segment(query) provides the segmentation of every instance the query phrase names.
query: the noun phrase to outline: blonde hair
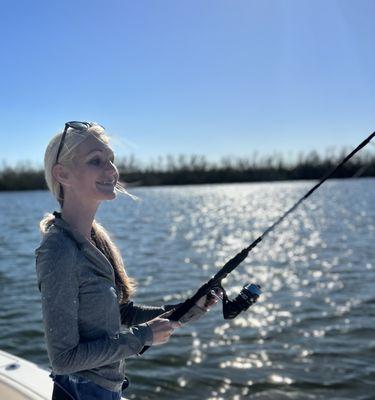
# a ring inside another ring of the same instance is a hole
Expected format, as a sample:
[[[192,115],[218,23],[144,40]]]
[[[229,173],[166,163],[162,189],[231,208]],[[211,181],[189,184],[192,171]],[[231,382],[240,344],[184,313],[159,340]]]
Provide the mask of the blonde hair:
[[[72,166],[75,154],[74,149],[90,136],[94,136],[98,140],[107,145],[111,138],[105,134],[104,128],[100,125],[92,122],[91,125],[87,130],[77,130],[69,127],[67,131],[63,145],[59,155],[59,163],[68,166]],[[64,132],[60,132],[51,139],[46,149],[44,159],[44,171],[46,184],[51,192],[58,201],[62,208],[64,198],[60,196],[60,183],[53,177],[52,170],[56,162],[56,157],[63,133]],[[121,182],[116,182],[115,191],[130,197],[134,200],[138,200],[138,198],[127,191]]]
[[[135,281],[127,276],[122,258],[119,249],[114,243],[106,229],[95,220],[93,222],[91,236],[96,245],[106,256],[114,268],[115,278],[115,282],[119,295],[119,303],[126,303],[135,290]],[[91,123],[91,126],[85,130],[78,130],[68,127],[63,146],[59,155],[59,163],[68,166],[72,166],[75,154],[76,147],[85,140],[92,135],[105,144],[109,143],[110,138],[106,135],[103,127],[95,123]],[[47,186],[62,208],[64,198],[60,196],[60,184],[53,175],[52,170],[56,162],[56,157],[61,140],[63,132],[60,132],[51,139],[46,149],[44,159],[44,173]],[[39,226],[42,234],[45,234],[56,218],[52,213],[46,213],[40,222]],[[115,187],[115,191],[129,196],[136,200],[137,197],[128,193],[122,184],[118,182]]]

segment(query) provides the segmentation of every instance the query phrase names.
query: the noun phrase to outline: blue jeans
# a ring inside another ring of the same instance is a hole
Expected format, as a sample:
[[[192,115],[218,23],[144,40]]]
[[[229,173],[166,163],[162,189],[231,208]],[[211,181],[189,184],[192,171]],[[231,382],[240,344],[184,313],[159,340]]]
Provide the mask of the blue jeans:
[[[53,400],[121,400],[122,391],[117,392],[111,391],[104,388],[85,378],[74,375],[50,375],[54,381],[54,389],[52,399]]]

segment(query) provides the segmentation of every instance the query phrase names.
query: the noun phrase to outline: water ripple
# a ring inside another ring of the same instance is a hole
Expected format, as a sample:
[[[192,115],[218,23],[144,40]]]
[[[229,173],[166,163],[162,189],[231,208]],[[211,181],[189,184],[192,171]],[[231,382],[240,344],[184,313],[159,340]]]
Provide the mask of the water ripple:
[[[375,179],[329,181],[255,248],[241,266],[223,282],[229,296],[234,297],[248,281],[262,284],[264,293],[257,304],[234,320],[224,321],[218,306],[197,322],[177,330],[169,343],[152,349],[143,358],[129,359],[127,363],[132,386],[127,397],[134,399],[243,399],[370,399],[369,394],[374,391],[375,373],[375,298],[374,289]],[[231,257],[254,240],[314,184],[302,181],[254,184],[241,184],[140,188],[132,190],[143,201],[135,203],[130,200],[119,199],[101,206],[97,217],[111,232],[124,257],[128,273],[139,281],[139,287],[135,301],[144,304],[173,304],[181,301],[209,278]],[[44,212],[54,210],[56,206],[48,193],[42,192],[0,193],[0,222],[3,229],[0,235],[0,348],[48,367],[43,334],[39,293],[36,286],[34,250],[39,243],[38,223]]]

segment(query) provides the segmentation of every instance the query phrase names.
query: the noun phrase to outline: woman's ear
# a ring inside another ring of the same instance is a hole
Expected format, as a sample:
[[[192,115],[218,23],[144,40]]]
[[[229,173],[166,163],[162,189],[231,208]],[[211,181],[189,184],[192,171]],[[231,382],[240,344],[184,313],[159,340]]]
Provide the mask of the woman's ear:
[[[57,181],[62,184],[66,186],[69,186],[70,184],[70,173],[68,169],[64,166],[60,164],[55,164],[52,170],[52,174]]]

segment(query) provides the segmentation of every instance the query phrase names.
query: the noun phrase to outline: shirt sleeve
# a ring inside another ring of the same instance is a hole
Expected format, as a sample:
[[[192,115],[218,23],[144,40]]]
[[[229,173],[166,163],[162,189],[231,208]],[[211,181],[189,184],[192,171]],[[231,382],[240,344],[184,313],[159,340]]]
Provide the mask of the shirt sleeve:
[[[141,305],[136,305],[131,301],[120,305],[121,324],[126,325],[124,326],[129,327],[147,322],[172,309],[178,307],[181,303],[173,305],[165,305],[160,307],[156,307]]]
[[[160,307],[156,307],[141,305],[134,305],[131,301],[120,305],[121,323],[127,327],[130,327],[135,325],[144,323],[174,308],[176,309],[183,304],[182,302],[177,304],[171,305],[165,305]],[[207,310],[204,309],[195,304],[189,311],[180,318],[179,322],[185,324],[196,321],[206,314]]]
[[[79,273],[76,262],[78,249],[73,243],[57,240],[58,238],[50,237],[44,244],[35,251],[36,257],[36,269],[39,289],[41,293],[43,322],[48,355],[53,369],[57,374],[67,374],[102,366],[122,359],[138,353],[149,340],[152,333],[151,328],[145,324],[135,327],[128,332],[120,332],[119,336],[115,338],[104,336],[94,340],[84,341],[80,340],[78,325],[79,287]]]

